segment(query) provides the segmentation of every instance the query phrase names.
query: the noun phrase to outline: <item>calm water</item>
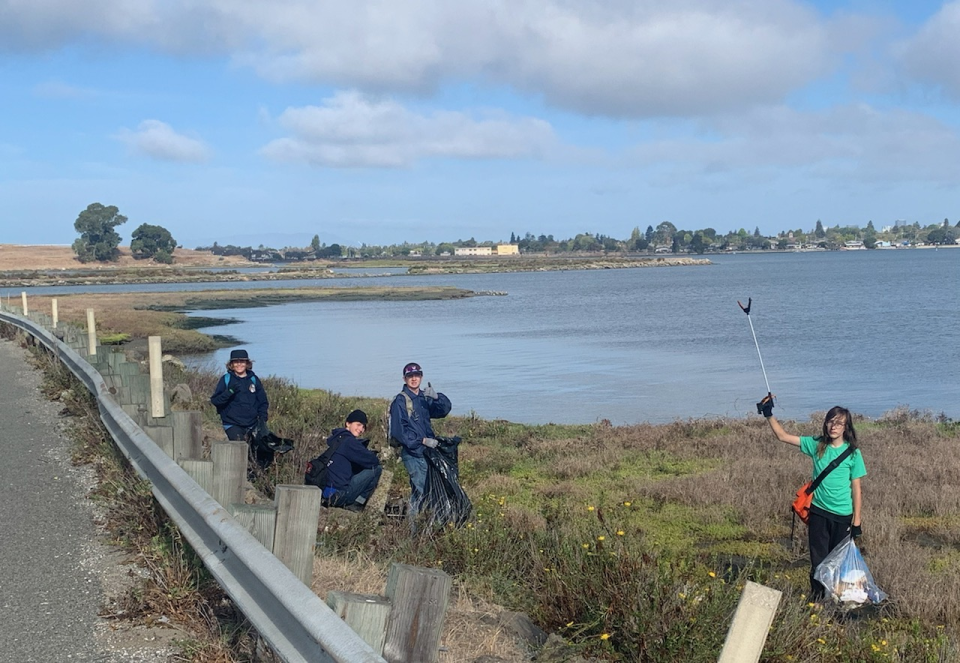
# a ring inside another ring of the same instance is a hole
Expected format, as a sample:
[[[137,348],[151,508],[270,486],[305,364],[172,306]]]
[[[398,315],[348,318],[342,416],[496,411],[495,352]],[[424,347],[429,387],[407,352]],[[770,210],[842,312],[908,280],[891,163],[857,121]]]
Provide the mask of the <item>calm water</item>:
[[[261,309],[218,311],[213,315],[237,318],[241,323],[207,330],[242,337],[260,373],[287,376],[303,386],[331,389],[348,395],[393,396],[401,385],[400,369],[408,360],[422,363],[426,379],[452,399],[455,413],[536,423],[672,421],[676,418],[748,415],[766,390],[748,321],[736,302],[754,298],[752,318],[780,416],[800,419],[838,403],[871,417],[902,405],[960,416],[960,249],[726,256],[711,257],[713,266],[370,279],[364,283],[443,284],[478,290],[506,291],[510,295],[444,302],[300,303]],[[221,366],[228,353],[226,349],[197,363]],[[141,287],[136,290],[187,289],[180,285]],[[189,289],[222,288],[225,284],[193,284]],[[133,287],[99,287],[86,290],[128,290]]]

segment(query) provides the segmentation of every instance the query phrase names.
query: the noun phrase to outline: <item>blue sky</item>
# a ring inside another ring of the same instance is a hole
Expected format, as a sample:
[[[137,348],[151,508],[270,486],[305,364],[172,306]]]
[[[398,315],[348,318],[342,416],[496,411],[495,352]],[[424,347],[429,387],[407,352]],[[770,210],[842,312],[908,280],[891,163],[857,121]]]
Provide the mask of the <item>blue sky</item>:
[[[76,237],[72,221],[91,202],[117,205],[130,221],[118,228],[125,241],[140,223],[162,224],[187,248],[211,242],[303,246],[317,233],[323,241],[352,244],[455,239],[501,240],[527,232],[567,237],[585,231],[620,237],[666,220],[682,228],[810,230],[819,218],[827,225],[957,222],[960,175],[960,2],[735,0],[599,0],[588,3],[571,0],[353,0],[349,2],[219,0],[0,0],[0,242],[68,244]]]

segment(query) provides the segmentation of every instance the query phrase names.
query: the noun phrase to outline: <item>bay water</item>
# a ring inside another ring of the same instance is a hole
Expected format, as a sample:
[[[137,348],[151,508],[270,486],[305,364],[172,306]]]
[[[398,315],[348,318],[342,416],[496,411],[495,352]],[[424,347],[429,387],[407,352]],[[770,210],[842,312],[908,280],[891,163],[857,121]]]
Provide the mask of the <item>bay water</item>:
[[[749,324],[752,320],[770,388],[776,395],[778,416],[801,419],[839,404],[872,418],[903,405],[960,420],[960,249],[709,255],[712,265],[674,267],[468,275],[408,276],[288,282],[274,285],[447,285],[479,291],[503,291],[509,294],[447,301],[290,303],[266,308],[213,311],[213,316],[237,319],[237,324],[203,330],[242,338],[260,375],[276,374],[309,388],[323,388],[349,395],[392,397],[400,389],[402,365],[413,360],[422,364],[427,381],[451,398],[456,413],[528,423],[588,423],[606,419],[615,424],[668,421],[691,418],[756,416],[755,403],[768,391]],[[189,290],[266,287],[264,282],[68,288],[36,288],[34,292]],[[190,359],[191,364],[221,370],[230,350]],[[737,307],[752,297],[751,320]]]

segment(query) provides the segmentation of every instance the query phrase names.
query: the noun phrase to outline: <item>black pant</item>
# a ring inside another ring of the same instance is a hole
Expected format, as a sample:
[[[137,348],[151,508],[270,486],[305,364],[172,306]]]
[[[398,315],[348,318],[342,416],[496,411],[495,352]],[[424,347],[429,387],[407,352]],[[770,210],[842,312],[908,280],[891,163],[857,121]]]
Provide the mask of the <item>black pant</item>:
[[[257,464],[260,468],[265,470],[271,465],[275,455],[273,451],[264,448],[255,441],[254,430],[235,425],[224,429],[228,439],[234,441],[246,441],[249,445],[249,458]]]
[[[823,599],[825,595],[825,588],[819,581],[815,580],[814,575],[817,567],[829,554],[838,545],[849,535],[852,522],[852,516],[841,516],[825,512],[815,508],[810,511],[808,526],[808,542],[811,560],[810,582],[811,588],[811,601],[818,601]]]

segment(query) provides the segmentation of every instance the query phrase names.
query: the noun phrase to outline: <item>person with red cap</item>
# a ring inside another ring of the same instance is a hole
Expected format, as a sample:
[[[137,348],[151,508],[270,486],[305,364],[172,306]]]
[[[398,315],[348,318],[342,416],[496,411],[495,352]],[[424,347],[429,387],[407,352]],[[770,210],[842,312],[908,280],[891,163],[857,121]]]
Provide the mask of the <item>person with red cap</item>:
[[[436,448],[438,444],[430,419],[447,417],[453,406],[447,396],[436,391],[428,381],[426,388],[421,389],[423,372],[419,364],[411,362],[405,365],[403,369],[404,387],[391,403],[390,412],[389,433],[393,446],[399,446],[400,457],[410,477],[411,493],[411,512],[418,511],[423,498],[427,474],[427,463],[424,457],[424,448]]]

